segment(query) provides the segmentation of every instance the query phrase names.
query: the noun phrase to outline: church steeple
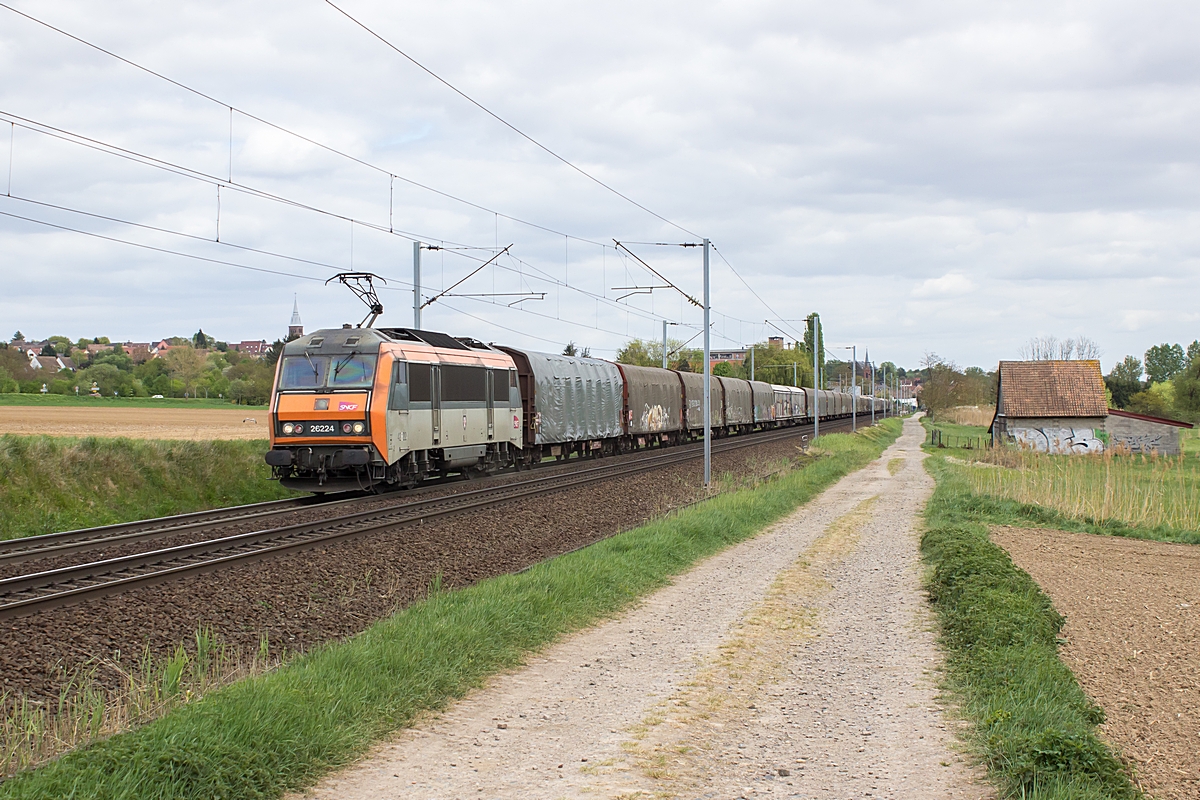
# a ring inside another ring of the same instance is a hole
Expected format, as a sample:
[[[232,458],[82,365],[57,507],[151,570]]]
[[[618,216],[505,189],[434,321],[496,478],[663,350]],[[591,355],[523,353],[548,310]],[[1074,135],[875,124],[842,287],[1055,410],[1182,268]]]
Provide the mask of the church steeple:
[[[290,340],[304,335],[303,324],[298,309],[298,300],[294,294],[294,306],[288,330],[288,336]]]

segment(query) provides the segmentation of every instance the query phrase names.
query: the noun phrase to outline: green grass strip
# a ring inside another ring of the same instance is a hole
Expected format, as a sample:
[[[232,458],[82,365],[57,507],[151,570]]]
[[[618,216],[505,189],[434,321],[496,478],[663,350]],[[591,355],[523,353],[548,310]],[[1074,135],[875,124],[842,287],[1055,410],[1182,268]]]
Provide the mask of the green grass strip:
[[[274,672],[227,687],[142,728],[102,741],[0,785],[0,798],[269,798],[310,785],[327,772],[352,761],[372,744],[411,722],[421,710],[440,708],[480,684],[488,675],[515,665],[564,634],[608,618],[705,557],[757,533],[845,475],[875,459],[900,433],[897,419],[855,435],[835,434],[819,438],[826,457],[760,487],[722,495],[669,517],[540,564],[523,573],[495,578],[456,592],[437,592],[345,642],[321,647]]]
[[[296,496],[270,479],[270,469],[262,459],[269,446],[267,441],[157,441],[116,438],[72,438],[10,435],[0,435],[0,540]]]
[[[922,540],[922,552],[931,568],[927,585],[941,624],[941,643],[947,654],[947,674],[950,687],[961,700],[963,713],[973,726],[969,741],[985,763],[994,782],[1007,797],[1086,800],[1141,798],[1118,759],[1096,734],[1096,726],[1103,721],[1103,711],[1091,702],[1057,654],[1057,637],[1064,621],[1028,574],[1016,567],[1004,550],[990,541],[986,523],[992,521],[962,480],[956,480],[951,466],[937,456],[925,460],[938,485],[926,511],[928,529]]]

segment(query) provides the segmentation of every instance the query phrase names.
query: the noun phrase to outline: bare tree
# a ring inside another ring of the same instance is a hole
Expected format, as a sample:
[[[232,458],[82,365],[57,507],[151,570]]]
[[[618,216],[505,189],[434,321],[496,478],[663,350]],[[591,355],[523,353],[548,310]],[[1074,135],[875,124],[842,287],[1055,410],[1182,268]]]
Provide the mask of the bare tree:
[[[1076,352],[1075,358],[1082,360],[1098,360],[1102,354],[1102,350],[1095,341],[1087,337],[1080,337],[1077,339],[1075,348]]]
[[[1097,344],[1088,337],[1080,337],[1076,339],[1069,338],[1061,340],[1054,336],[1042,336],[1040,337],[1031,337],[1026,344],[1022,345],[1019,352],[1023,360],[1073,360],[1094,359],[1098,358],[1101,352]]]

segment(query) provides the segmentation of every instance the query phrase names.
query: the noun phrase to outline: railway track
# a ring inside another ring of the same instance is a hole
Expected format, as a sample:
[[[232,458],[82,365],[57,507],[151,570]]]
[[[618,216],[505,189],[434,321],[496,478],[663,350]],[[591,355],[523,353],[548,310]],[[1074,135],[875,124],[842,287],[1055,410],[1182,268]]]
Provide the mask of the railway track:
[[[700,446],[690,445],[648,453],[633,461],[597,462],[566,472],[532,476],[527,480],[423,499],[408,494],[397,504],[356,511],[321,520],[285,525],[0,579],[0,619],[22,616],[189,575],[203,573],[413,525],[627,475],[651,471],[703,457]],[[350,498],[318,503],[305,498],[219,510],[33,538],[44,540],[23,550],[12,546],[10,559],[27,559],[80,552],[102,546],[150,540],[247,520],[268,519],[308,505],[351,505],[362,498]],[[721,453],[803,436],[812,426],[797,427],[713,441],[713,453]],[[823,423],[825,430],[849,429],[849,419]]]

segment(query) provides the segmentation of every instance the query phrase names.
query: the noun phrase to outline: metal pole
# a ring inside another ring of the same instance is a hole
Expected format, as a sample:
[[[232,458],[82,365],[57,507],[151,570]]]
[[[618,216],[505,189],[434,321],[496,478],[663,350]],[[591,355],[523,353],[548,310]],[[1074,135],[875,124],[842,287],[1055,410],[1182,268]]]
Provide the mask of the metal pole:
[[[820,409],[819,402],[818,353],[819,341],[818,337],[819,331],[819,316],[815,313],[811,316],[813,333],[812,342],[814,377],[813,387],[814,389],[814,405],[815,407],[813,415],[814,423],[814,431],[813,438],[816,439],[819,434],[819,423]]]
[[[421,330],[421,300],[420,296],[421,276],[420,264],[421,252],[421,242],[414,240],[413,247],[413,326],[414,330]]]
[[[709,279],[710,263],[710,240],[706,237],[703,241],[703,292],[704,296],[703,371],[704,456],[704,487],[708,489],[711,479],[711,415],[710,334],[710,283]]]
[[[851,396],[852,416],[852,432],[856,432],[857,393],[856,378],[856,344],[852,348]]]
[[[667,337],[668,322],[664,318],[663,323],[662,356],[662,367],[664,370],[668,368]]]
[[[876,384],[876,375],[874,366],[872,362],[871,367],[872,389],[870,402],[871,408],[871,423],[873,427],[875,424],[875,396],[877,392],[875,384]]]
[[[793,385],[799,388],[798,377],[798,362],[793,362]]]
[[[755,362],[754,347],[752,343],[750,351],[750,378],[752,381],[755,380]]]

